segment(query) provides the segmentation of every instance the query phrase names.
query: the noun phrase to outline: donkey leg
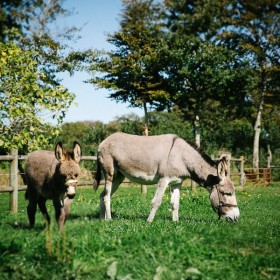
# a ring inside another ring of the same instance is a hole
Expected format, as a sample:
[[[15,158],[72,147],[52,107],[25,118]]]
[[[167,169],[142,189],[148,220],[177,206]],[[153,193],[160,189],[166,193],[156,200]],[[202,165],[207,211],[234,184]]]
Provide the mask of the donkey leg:
[[[109,220],[112,218],[111,215],[111,197],[115,192],[123,181],[125,177],[122,173],[118,172],[113,176],[113,180],[111,176],[107,176],[107,177],[105,181],[105,187],[103,192],[101,193],[100,198],[100,210],[101,210],[100,214],[100,218],[102,219]]]
[[[112,179],[107,178],[105,181],[105,186],[103,191],[100,195],[100,217],[101,219],[110,220],[111,218],[111,205],[110,207],[111,201],[112,182]]]
[[[157,189],[154,197],[152,201],[152,208],[150,212],[149,216],[147,220],[148,222],[152,222],[155,216],[157,210],[161,204],[163,196],[168,185],[169,181],[168,179],[164,178],[159,181]]]
[[[36,201],[29,199],[29,203],[27,207],[27,211],[29,222],[30,227],[33,228],[33,227],[35,223],[35,216],[37,208],[37,201]]]
[[[100,198],[100,219],[105,219],[105,214],[106,210],[105,209],[105,205],[104,198],[106,194],[105,187],[104,189],[101,193],[100,196],[99,200]]]
[[[111,196],[116,192],[119,186],[123,181],[125,178],[125,177],[121,172],[117,172],[114,176],[112,184]]]
[[[57,200],[53,200],[53,204],[55,209],[55,214],[58,225],[59,230],[61,230],[63,227],[65,220],[65,213],[62,201],[59,199]]]
[[[46,204],[46,199],[44,197],[40,196],[38,201],[38,205],[41,212],[46,221],[47,226],[51,225],[50,224],[50,217],[47,211]]]
[[[181,184],[177,185],[172,186],[171,191],[171,195],[172,213],[172,220],[174,221],[178,221],[179,219],[179,212],[180,194],[180,190]]]
[[[38,199],[37,194],[35,191],[36,190],[30,190],[32,189],[28,187],[26,195],[26,197],[28,200],[27,212],[29,221],[30,228],[32,228],[34,226],[35,222],[35,218],[37,207],[37,203]]]
[[[105,184],[104,189],[100,195],[100,219],[111,219],[110,202],[110,198],[111,194],[112,186],[114,171],[114,163],[112,158],[108,158],[104,161],[102,157],[99,160],[100,166],[105,178]]]
[[[112,196],[117,190],[119,186],[123,181],[125,177],[122,173],[118,172],[114,175],[112,185],[110,199]],[[110,215],[111,213],[111,203],[109,204],[110,208]]]
[[[70,207],[73,201],[74,200],[67,197],[64,199],[64,208],[65,216],[65,220],[69,217],[70,213]]]

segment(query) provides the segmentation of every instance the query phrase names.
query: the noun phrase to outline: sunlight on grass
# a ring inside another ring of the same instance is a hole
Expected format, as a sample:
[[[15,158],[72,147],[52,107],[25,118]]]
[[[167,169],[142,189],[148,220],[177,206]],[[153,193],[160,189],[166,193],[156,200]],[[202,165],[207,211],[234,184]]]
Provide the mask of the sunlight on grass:
[[[180,220],[176,223],[172,222],[171,215],[170,194],[168,190],[152,224],[146,222],[151,206],[151,200],[154,194],[155,188],[149,187],[147,196],[141,195],[139,186],[121,187],[112,198],[112,207],[113,221],[99,221],[99,195],[103,188],[94,193],[91,189],[79,189],[71,209],[71,215],[62,233],[58,234],[52,205],[49,201],[47,206],[52,218],[52,225],[49,231],[45,230],[45,224],[41,214],[37,212],[34,230],[29,230],[26,212],[26,202],[23,198],[23,193],[20,192],[19,213],[15,215],[8,211],[8,194],[1,194],[0,211],[0,258],[1,263],[0,270],[1,279],[169,279],[238,279],[280,279],[280,260],[279,252],[280,216],[279,201],[280,195],[280,184],[275,184],[271,187],[263,187],[249,188],[236,192],[241,213],[240,221],[234,224],[219,220],[211,208],[207,191],[198,187],[196,193],[192,193],[188,187],[181,191]]]

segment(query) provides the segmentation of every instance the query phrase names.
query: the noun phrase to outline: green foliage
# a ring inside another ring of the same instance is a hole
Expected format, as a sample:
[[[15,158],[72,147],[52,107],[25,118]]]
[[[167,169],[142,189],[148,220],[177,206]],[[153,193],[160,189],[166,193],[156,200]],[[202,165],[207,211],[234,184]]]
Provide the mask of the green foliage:
[[[279,65],[280,57],[280,9],[278,1],[272,1],[268,0],[262,1],[258,0],[253,2],[241,1],[226,1],[224,7],[222,32],[217,32],[218,39],[221,43],[229,48],[237,50],[241,59],[248,60],[252,69],[251,80],[251,89],[248,93],[248,98],[253,101],[255,122],[254,127],[255,130],[253,152],[253,166],[259,168],[259,155],[260,135],[263,118],[267,113],[269,114],[272,108],[279,108],[279,89],[280,69]]]
[[[10,0],[8,1],[1,1],[0,4],[0,41],[7,41],[15,38],[19,38],[23,29],[27,27],[30,17],[32,17],[32,11],[38,7],[39,1],[35,0],[30,1],[18,0]]]
[[[74,141],[79,141],[82,147],[83,154],[88,155],[95,155],[99,144],[107,137],[111,134],[119,131],[137,135],[142,135],[144,130],[143,121],[144,119],[134,114],[119,116],[114,120],[106,124],[99,122],[92,122],[88,121],[86,122],[66,123],[61,126],[61,130],[58,136],[52,142],[60,141],[70,147]],[[176,134],[186,139],[191,139],[192,129],[189,123],[185,122],[183,114],[178,110],[175,109],[170,112],[160,112],[154,111],[150,113],[149,135],[154,135],[171,133]]]
[[[208,122],[212,125],[202,127],[202,141],[201,148],[209,155],[213,154],[217,155],[218,151],[225,150],[231,152],[233,157],[245,156],[247,160],[246,165],[250,168],[252,159],[251,154],[251,145],[254,133],[252,125],[247,118],[229,120],[226,118],[219,117],[218,123],[215,116],[219,110],[219,105],[215,105],[213,102],[204,113],[204,118],[208,118]],[[60,135],[51,142],[62,141],[66,146],[72,145],[73,141],[78,140],[82,146],[83,155],[96,155],[98,146],[106,137],[115,132],[120,131],[138,135],[142,135],[144,130],[143,119],[134,114],[119,117],[107,124],[99,122],[82,122],[62,124]],[[176,134],[190,143],[193,143],[193,126],[190,121],[186,121],[184,113],[175,107],[169,112],[164,112],[152,111],[149,113],[150,117],[149,126],[149,135],[155,135],[171,133]],[[260,165],[265,168],[267,157],[267,144],[270,144],[273,155],[272,165],[279,166],[279,151],[280,136],[278,132],[279,122],[276,114],[274,117],[267,120],[261,138],[260,153],[261,157]],[[85,165],[92,169],[86,161]]]
[[[33,50],[26,50],[19,47],[12,43],[0,43],[0,67],[1,71],[0,90],[0,129],[1,133],[0,146],[7,149],[14,148],[21,148],[27,145],[31,149],[35,149],[43,146],[47,144],[50,137],[57,134],[58,130],[51,124],[46,122],[51,119],[55,119],[60,123],[65,115],[67,108],[71,105],[74,95],[70,93],[60,85],[54,86],[48,82],[44,71],[38,67],[38,53]]]
[[[189,186],[182,189],[180,212],[180,221],[176,223],[172,222],[170,208],[170,194],[166,192],[163,202],[157,213],[155,220],[150,224],[146,222],[155,188],[149,187],[147,197],[140,196],[140,187],[133,185],[119,189],[112,198],[113,221],[101,223],[98,218],[99,196],[101,189],[95,194],[91,189],[79,189],[72,205],[71,215],[66,224],[66,233],[59,236],[54,219],[54,211],[51,202],[46,205],[50,211],[53,223],[53,231],[49,236],[53,242],[53,253],[49,254],[45,240],[47,236],[44,230],[45,223],[40,212],[36,216],[37,221],[34,230],[27,230],[28,221],[26,211],[26,201],[20,192],[19,214],[15,215],[8,212],[8,193],[0,194],[0,251],[0,269],[1,279],[141,279],[220,279],[225,277],[229,279],[276,279],[280,278],[279,261],[279,228],[279,210],[276,206],[279,200],[280,194],[279,184],[275,184],[271,187],[256,187],[236,192],[241,213],[240,220],[235,225],[218,219],[210,207],[208,194],[204,189],[198,188],[196,193],[189,193]],[[67,256],[63,259],[63,249]]]
[[[86,139],[86,135],[90,125],[86,122],[77,122],[75,123],[66,123],[62,124],[60,133],[58,137],[57,136],[56,141],[60,141],[65,145],[69,147],[72,146],[74,141],[78,141],[83,147],[83,152],[87,155],[91,155],[90,150],[86,149],[85,146],[87,143],[83,140]]]
[[[69,15],[69,12],[62,7],[63,0],[28,0],[30,1],[22,0],[10,0],[6,1],[0,1],[0,41],[14,41],[12,40],[20,41],[25,40],[34,36],[39,36],[40,37],[44,34],[46,34],[50,23],[52,23],[60,15],[64,16]],[[70,37],[73,36],[73,32],[77,31],[77,28],[71,27],[64,31],[64,37],[72,38]]]
[[[201,127],[210,126],[212,121],[217,123],[217,118],[232,118],[248,114],[248,108],[251,104],[251,99],[246,99],[249,69],[244,60],[240,60],[236,52],[214,43],[211,39],[215,34],[219,21],[213,22],[220,7],[219,3],[210,4],[206,1],[195,2],[191,1],[166,1],[162,3],[155,3],[155,1],[130,1],[124,3],[124,9],[121,22],[121,30],[108,37],[108,41],[114,45],[116,49],[106,54],[96,55],[89,70],[103,72],[105,75],[95,77],[90,81],[98,87],[104,87],[114,91],[109,97],[118,101],[129,102],[132,107],[148,103],[160,110],[176,105],[184,111],[186,120],[194,122],[198,117],[201,122]],[[210,118],[204,113],[216,101],[216,106],[213,111],[220,106],[225,109],[216,112],[216,119]]]
[[[14,0],[1,2],[0,7],[0,120],[0,149],[8,150],[12,148],[17,148],[26,153],[29,150],[47,148],[51,138],[58,135],[59,129],[57,125],[61,124],[68,108],[72,105],[75,95],[62,86],[57,74],[68,70],[71,74],[80,67],[80,63],[85,57],[84,53],[67,52],[67,46],[60,41],[75,39],[74,34],[79,30],[73,26],[60,32],[64,32],[57,40],[52,32],[48,29],[58,16],[64,16],[69,13],[62,7],[62,0],[39,1],[35,0],[28,1]]]
[[[169,133],[178,135],[189,142],[192,142],[193,136],[193,130],[192,125],[188,122],[184,120],[184,116],[181,111],[174,108],[171,112],[160,112],[154,111],[150,113],[150,123],[149,128],[150,132],[149,133],[150,135],[169,134]]]
[[[251,69],[246,61],[240,59],[238,52],[231,50],[215,41],[215,35],[221,21],[220,15],[221,1],[172,1],[165,1],[166,9],[167,27],[169,31],[165,41],[166,45],[163,51],[166,58],[163,71],[168,78],[168,91],[172,92],[171,97],[171,103],[177,105],[184,113],[187,120],[193,122],[194,132],[196,139],[196,144],[200,145],[199,140],[201,136],[203,146],[217,143],[208,143],[207,134],[213,135],[209,131],[214,132],[227,122],[250,116],[252,103],[247,96],[248,85],[250,80]],[[223,130],[218,132],[222,134]]]
[[[61,141],[67,145],[72,145],[73,141],[79,141],[82,147],[83,154],[88,155],[95,155],[99,144],[108,136],[113,133],[118,131],[122,131],[127,133],[136,134],[142,134],[142,129],[141,125],[142,121],[141,118],[133,114],[128,115],[119,117],[112,121],[107,124],[98,121],[92,122],[88,121],[84,122],[66,123],[61,126],[61,131],[55,141]]]
[[[143,125],[143,119],[138,116],[134,114],[127,114],[129,115],[119,116],[121,117],[116,117],[114,121],[109,122],[107,126],[106,124],[107,135],[109,135],[115,132],[120,131],[127,133],[138,135],[142,135],[144,129],[142,123]]]
[[[162,33],[160,29],[161,25],[159,21],[161,12],[159,4],[154,1],[147,0],[145,1],[131,1],[123,2],[124,6],[121,23],[121,30],[108,37],[108,42],[115,46],[115,50],[109,52],[96,55],[89,69],[95,73],[99,72],[105,75],[94,76],[89,82],[94,84],[95,86],[109,89],[113,91],[109,97],[122,102],[129,102],[132,107],[140,107],[144,104],[148,103],[152,106],[160,106],[168,100],[169,96],[168,92],[163,87],[164,80],[160,73],[161,59],[159,55],[158,49],[161,43],[161,39]]]
[[[247,80],[248,71],[243,62],[234,62],[237,58],[237,54],[222,47],[206,42],[197,42],[195,45],[190,39],[179,34],[175,34],[170,39],[167,55],[169,57],[165,72],[169,79],[169,85],[170,91],[174,93],[171,99],[173,104],[175,104],[184,111],[187,119],[193,121],[198,115],[204,125],[210,125],[214,118],[210,119],[205,113],[207,111],[215,111],[216,116],[215,121],[219,118],[233,118],[242,115],[247,107],[245,100],[246,94],[245,88]],[[243,107],[239,105],[243,103]],[[218,107],[222,107],[217,111]]]

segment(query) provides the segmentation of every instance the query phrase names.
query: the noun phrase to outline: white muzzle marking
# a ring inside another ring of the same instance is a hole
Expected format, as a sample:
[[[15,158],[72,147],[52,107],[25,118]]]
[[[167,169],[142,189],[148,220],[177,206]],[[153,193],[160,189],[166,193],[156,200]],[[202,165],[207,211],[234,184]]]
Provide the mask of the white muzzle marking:
[[[240,213],[239,208],[237,207],[233,207],[225,213],[224,217],[228,220],[233,221],[237,221],[239,219]]]
[[[76,188],[73,186],[69,186],[67,190],[67,195],[71,196],[75,195]]]
[[[67,180],[65,184],[66,186],[70,186],[75,185],[79,182],[78,181],[73,179],[69,179],[71,180]]]
[[[76,190],[76,186],[78,182],[77,180],[71,179],[67,181],[66,181],[65,185],[67,186],[67,194],[66,192],[67,197],[71,199],[74,198]]]

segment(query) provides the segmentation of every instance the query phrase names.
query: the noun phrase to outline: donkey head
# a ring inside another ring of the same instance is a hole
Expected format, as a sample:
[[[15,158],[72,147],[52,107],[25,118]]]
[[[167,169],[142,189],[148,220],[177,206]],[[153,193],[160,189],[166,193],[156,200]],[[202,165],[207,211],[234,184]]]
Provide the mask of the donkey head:
[[[68,198],[74,198],[78,181],[78,177],[80,173],[80,168],[78,164],[81,158],[81,148],[78,142],[74,142],[73,149],[72,149],[68,151],[64,151],[63,147],[61,142],[58,142],[55,148],[55,155],[58,161],[59,161],[58,170],[60,181],[62,181],[65,187],[65,191]]]
[[[222,158],[219,162],[217,166],[217,172],[218,182],[212,186],[210,193],[210,199],[212,207],[219,216],[219,218],[224,218],[229,221],[237,221],[240,215],[239,210],[236,199],[234,186],[230,179],[227,177],[228,171],[228,167],[226,158]]]

